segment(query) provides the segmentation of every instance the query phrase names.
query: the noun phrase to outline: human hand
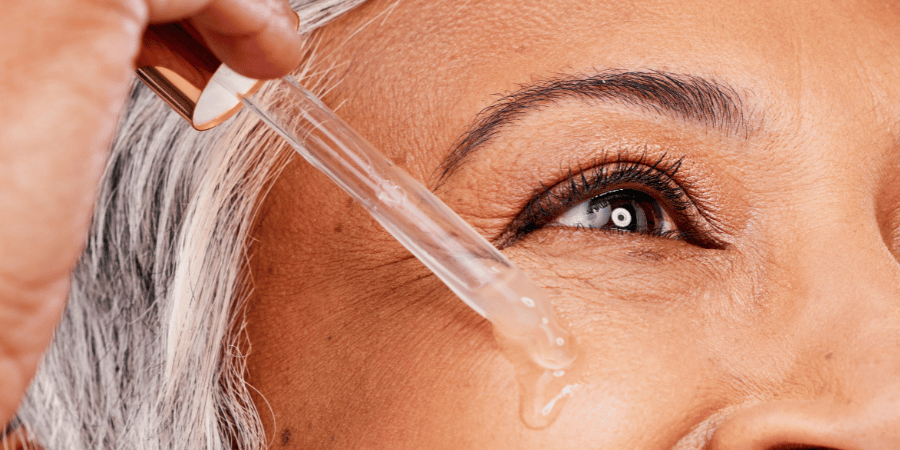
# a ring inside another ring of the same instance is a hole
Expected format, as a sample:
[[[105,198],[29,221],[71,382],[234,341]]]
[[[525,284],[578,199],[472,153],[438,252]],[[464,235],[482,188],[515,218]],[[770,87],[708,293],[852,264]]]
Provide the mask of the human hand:
[[[220,59],[238,72],[256,78],[270,78],[286,74],[300,59],[295,17],[284,0],[3,0],[0,18],[0,152],[0,366],[0,427],[11,419],[59,319],[69,288],[69,273],[83,247],[98,180],[105,164],[107,147],[125,99],[144,29],[148,24],[190,19]]]

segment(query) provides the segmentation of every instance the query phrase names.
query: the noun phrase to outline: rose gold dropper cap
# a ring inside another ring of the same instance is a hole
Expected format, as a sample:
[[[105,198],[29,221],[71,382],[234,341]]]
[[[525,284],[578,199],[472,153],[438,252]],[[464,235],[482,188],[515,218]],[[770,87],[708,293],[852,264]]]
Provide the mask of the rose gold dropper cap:
[[[210,83],[213,77],[229,77],[225,85],[242,89],[240,93],[250,95],[258,89],[264,81],[241,76],[229,70],[222,70],[225,66],[205,45],[199,33],[187,21],[169,24],[149,26],[144,35],[142,51],[137,62],[137,76],[197,130],[208,130],[225,121],[236,113],[243,106],[238,97],[221,87],[219,83]]]

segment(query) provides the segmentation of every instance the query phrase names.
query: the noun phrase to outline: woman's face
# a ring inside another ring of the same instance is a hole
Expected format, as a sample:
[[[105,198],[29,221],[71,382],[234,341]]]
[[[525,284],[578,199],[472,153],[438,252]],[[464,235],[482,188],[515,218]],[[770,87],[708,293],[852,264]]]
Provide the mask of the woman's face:
[[[541,449],[762,449],[822,447],[853,450],[900,448],[900,67],[900,5],[889,2],[503,0],[463,1],[372,1],[318,33],[317,69],[331,68],[333,88],[325,98],[357,130],[440,197],[549,292],[559,316],[577,338],[581,353],[580,388],[553,425],[542,430],[527,429],[518,416],[518,391],[513,368],[500,353],[488,323],[461,302],[342,191],[298,158],[286,168],[263,205],[253,245],[249,380],[261,395],[255,400],[276,448]]]

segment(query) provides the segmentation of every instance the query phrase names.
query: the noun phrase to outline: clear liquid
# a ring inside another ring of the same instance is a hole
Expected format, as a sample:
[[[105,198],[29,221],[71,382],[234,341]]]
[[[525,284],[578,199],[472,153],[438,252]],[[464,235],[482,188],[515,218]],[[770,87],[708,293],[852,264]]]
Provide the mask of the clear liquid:
[[[535,365],[551,370],[566,369],[577,359],[575,347],[570,333],[559,321],[548,296],[539,287],[513,266],[483,259],[477,261],[481,266],[485,266],[492,275],[483,277],[486,280],[483,285],[468,292],[456,292],[463,300],[467,297],[475,300],[467,303],[478,311],[494,325],[495,335],[503,337],[504,347],[519,347]]]
[[[577,375],[578,360],[570,367],[563,370],[551,370],[540,366],[529,356],[528,350],[521,345],[521,341],[510,339],[495,330],[495,335],[504,355],[514,368],[519,392],[519,412],[520,418],[527,427],[533,429],[543,429],[553,424],[569,399],[573,397],[582,386]]]

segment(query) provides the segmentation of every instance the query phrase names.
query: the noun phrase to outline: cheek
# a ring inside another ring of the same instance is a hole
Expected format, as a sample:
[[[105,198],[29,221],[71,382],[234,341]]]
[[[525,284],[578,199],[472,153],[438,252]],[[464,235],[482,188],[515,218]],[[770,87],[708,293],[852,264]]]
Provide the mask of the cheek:
[[[411,448],[446,448],[448,436],[458,436],[453,442],[470,442],[493,416],[516,422],[515,383],[509,367],[497,351],[489,324],[468,308],[370,218],[358,205],[347,203],[340,193],[316,183],[316,174],[289,169],[273,188],[254,234],[251,269],[254,291],[247,318],[252,351],[248,362],[250,383],[261,393],[256,402],[260,411],[274,410],[274,424],[269,420],[270,434],[293,428],[303,430],[304,445],[328,441],[333,436],[353,448],[402,448],[406,439]],[[399,436],[396,424],[405,424]]]
[[[611,448],[669,448],[715,411],[738,400],[742,394],[732,383],[732,359],[754,342],[737,339],[736,326],[746,314],[739,305],[752,304],[749,272],[736,254],[692,248],[683,243],[655,243],[646,239],[599,236],[592,232],[568,231],[565,238],[547,233],[507,249],[510,258],[550,292],[559,315],[576,337],[581,355],[573,377],[582,386],[563,411],[555,427],[570,431],[584,449],[597,442],[612,443]]]

